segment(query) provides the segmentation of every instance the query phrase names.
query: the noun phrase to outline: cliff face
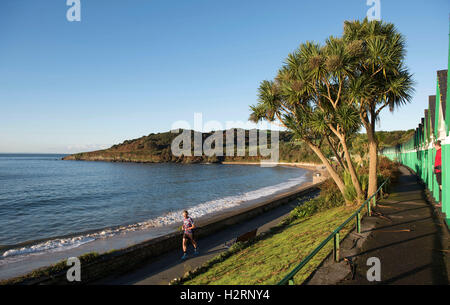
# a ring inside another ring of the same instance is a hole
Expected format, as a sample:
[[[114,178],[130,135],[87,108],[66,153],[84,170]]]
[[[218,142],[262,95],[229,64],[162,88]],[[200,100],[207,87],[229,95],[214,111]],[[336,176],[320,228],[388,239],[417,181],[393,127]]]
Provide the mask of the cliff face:
[[[212,156],[212,157],[204,155],[200,156],[187,156],[176,156],[172,154],[171,147],[171,142],[181,133],[173,133],[169,132],[153,134],[132,140],[127,140],[120,144],[114,145],[109,149],[73,154],[62,159],[67,160],[105,161],[114,162],[137,162],[160,163],[164,162],[185,163],[219,163],[223,161],[258,161],[262,158],[259,156],[252,157],[248,156],[249,135],[249,131],[245,131],[246,157],[230,156],[222,157]],[[285,132],[280,132],[280,141],[288,141],[292,138]],[[201,133],[195,132],[196,135],[201,135],[202,143],[213,133]],[[194,132],[191,130],[191,147],[193,147]],[[224,138],[223,143],[225,152],[226,139],[225,136],[225,131],[222,131]],[[236,133],[234,130],[234,142],[236,146]]]

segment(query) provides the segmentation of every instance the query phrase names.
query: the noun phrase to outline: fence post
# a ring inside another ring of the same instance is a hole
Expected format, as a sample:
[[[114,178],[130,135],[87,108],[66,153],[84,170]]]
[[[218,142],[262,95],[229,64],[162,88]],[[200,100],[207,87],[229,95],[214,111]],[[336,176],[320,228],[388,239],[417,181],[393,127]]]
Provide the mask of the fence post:
[[[357,233],[361,233],[361,214],[359,211],[357,214],[357,221],[356,225],[357,229]]]
[[[336,262],[339,262],[339,247],[340,239],[339,232],[337,232],[334,237],[334,257]]]
[[[370,201],[367,202],[368,216],[371,216],[371,205]]]

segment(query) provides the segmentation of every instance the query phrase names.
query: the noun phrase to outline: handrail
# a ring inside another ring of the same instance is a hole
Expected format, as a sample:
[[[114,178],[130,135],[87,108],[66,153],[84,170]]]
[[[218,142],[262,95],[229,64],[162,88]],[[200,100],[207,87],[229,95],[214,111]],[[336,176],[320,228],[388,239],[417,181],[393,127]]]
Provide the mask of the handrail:
[[[361,227],[360,223],[361,219],[361,211],[367,204],[368,214],[370,217],[371,213],[371,206],[370,202],[372,199],[374,207],[376,204],[376,196],[380,191],[384,185],[388,182],[389,178],[387,178],[380,186],[375,193],[370,196],[352,215],[339,226],[326,238],[305,258],[287,275],[277,284],[280,285],[287,285],[285,284],[293,285],[293,278],[319,251],[334,237],[334,249],[335,261],[339,262],[339,234],[340,230],[352,220],[356,217],[357,221],[356,225],[358,234],[361,232]]]

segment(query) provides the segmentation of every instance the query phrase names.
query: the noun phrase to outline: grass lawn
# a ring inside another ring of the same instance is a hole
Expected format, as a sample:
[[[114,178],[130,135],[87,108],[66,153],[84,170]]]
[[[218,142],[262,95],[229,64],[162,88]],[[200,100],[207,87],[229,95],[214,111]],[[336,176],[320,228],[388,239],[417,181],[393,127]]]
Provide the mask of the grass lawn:
[[[207,284],[223,284],[227,285],[244,284],[276,284],[285,276],[325,238],[354,212],[356,208],[341,206],[317,213],[308,218],[296,220],[287,226],[280,232],[262,239],[250,246],[232,255],[223,261],[213,265],[205,272],[183,283],[188,285]],[[294,277],[295,284],[301,284],[315,269],[330,252],[333,247],[333,239]],[[356,221],[351,221],[341,233],[342,239],[354,225]]]

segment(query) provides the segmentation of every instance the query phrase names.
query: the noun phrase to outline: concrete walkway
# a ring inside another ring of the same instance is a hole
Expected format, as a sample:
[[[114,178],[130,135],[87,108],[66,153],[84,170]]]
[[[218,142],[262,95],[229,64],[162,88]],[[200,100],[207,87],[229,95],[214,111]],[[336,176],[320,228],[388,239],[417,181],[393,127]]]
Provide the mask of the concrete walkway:
[[[299,200],[294,200],[290,202],[259,215],[252,219],[243,223],[234,225],[215,234],[198,240],[200,253],[197,257],[192,256],[193,248],[189,243],[188,253],[190,256],[185,262],[180,259],[182,255],[181,244],[179,250],[173,251],[142,267],[135,271],[125,275],[113,278],[109,278],[95,284],[119,285],[122,284],[128,285],[132,284],[141,285],[166,285],[175,278],[180,277],[188,271],[195,269],[222,252],[227,250],[224,243],[232,241],[236,237],[258,228],[257,235],[267,231],[278,224],[281,220],[289,214],[291,210],[299,204]],[[316,195],[318,191],[303,196],[302,201]]]
[[[374,216],[365,218],[363,222],[363,232],[370,233],[357,254],[350,257],[355,264],[356,270],[353,275],[348,276],[340,284],[348,285],[369,284],[400,284],[449,285],[449,232],[444,223],[438,218],[433,206],[425,200],[424,188],[415,175],[411,174],[406,168],[401,167],[401,175],[388,198],[379,202],[375,212]],[[381,282],[369,282],[366,275],[369,268],[366,264],[369,257],[379,258],[381,265]]]
[[[332,284],[351,285],[384,284],[435,284],[448,285],[450,281],[449,249],[450,242],[448,228],[438,217],[434,207],[426,201],[424,189],[415,176],[401,166],[401,174],[387,199],[380,201],[374,211],[374,216],[363,218],[361,234],[352,233],[341,243],[341,258],[348,257],[352,264],[342,259],[340,263],[332,262],[332,257],[317,270],[307,284]],[[278,224],[298,203],[294,201],[265,213],[247,222],[230,227],[214,235],[199,240],[201,255],[190,258],[184,262],[180,261],[181,250],[172,252],[130,274],[123,276],[104,280],[99,284],[165,284],[204,263],[226,249],[223,244],[237,236],[256,228],[259,234]],[[367,271],[370,267],[365,264],[370,257],[377,257],[381,263],[381,282],[368,282],[366,275]]]

